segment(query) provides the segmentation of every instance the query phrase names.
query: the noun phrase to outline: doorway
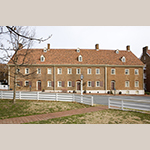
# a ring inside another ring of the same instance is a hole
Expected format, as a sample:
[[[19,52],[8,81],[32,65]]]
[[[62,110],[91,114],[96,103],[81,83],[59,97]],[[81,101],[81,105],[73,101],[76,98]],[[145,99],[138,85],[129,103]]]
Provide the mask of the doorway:
[[[41,91],[41,81],[39,81],[41,80],[37,81],[38,91]]]
[[[79,80],[77,83],[77,91],[80,90],[81,90],[81,82]]]
[[[115,80],[111,81],[111,90],[114,90],[115,88],[115,81],[113,81]]]

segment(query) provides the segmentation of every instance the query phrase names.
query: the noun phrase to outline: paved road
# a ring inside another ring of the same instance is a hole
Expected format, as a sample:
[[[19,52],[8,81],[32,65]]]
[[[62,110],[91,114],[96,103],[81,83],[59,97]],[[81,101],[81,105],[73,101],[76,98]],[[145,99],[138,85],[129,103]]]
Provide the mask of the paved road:
[[[104,95],[100,96],[102,95],[92,95],[94,100],[94,104],[97,104],[108,105],[108,99],[109,97],[118,98],[128,99],[139,100],[146,100],[150,101],[150,97],[142,96],[115,96],[111,95],[113,96]]]

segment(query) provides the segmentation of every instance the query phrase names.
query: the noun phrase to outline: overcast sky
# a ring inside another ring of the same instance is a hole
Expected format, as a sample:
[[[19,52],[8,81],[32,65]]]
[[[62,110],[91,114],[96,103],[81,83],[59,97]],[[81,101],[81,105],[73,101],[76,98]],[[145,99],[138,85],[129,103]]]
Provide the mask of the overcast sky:
[[[114,50],[117,49],[121,50],[125,50],[127,45],[130,45],[131,51],[138,57],[140,57],[142,52],[142,48],[145,46],[149,46],[150,48],[150,26],[35,26],[37,38],[38,37],[43,37],[45,38],[52,34],[52,37],[47,41],[43,43],[34,45],[35,48],[43,48],[47,46],[47,43],[50,43],[52,49],[53,48],[81,48],[94,49],[96,44],[98,43],[100,49],[110,49]]]

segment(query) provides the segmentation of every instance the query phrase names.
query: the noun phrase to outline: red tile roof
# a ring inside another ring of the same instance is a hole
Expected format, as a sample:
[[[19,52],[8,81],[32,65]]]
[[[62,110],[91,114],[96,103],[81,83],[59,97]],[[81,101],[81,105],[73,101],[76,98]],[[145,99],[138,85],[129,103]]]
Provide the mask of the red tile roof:
[[[114,65],[143,65],[142,61],[137,58],[131,51],[129,52],[126,50],[119,50],[119,54],[117,54],[116,55],[115,50],[101,50],[97,51],[94,49],[80,49],[80,50],[79,54],[76,50],[77,49],[50,49],[49,51],[45,52],[44,53],[43,49],[32,49],[31,48],[30,53],[26,59],[25,60],[26,63],[30,62],[32,64],[91,64],[95,65],[100,64],[105,65],[103,64]],[[25,49],[18,51],[18,55],[23,54],[21,53],[26,53],[27,50]],[[45,61],[43,62],[40,61],[40,58],[42,54],[45,58]],[[80,63],[78,60],[78,56],[81,55],[83,60]],[[120,60],[124,55],[126,59],[126,62],[123,62]],[[23,61],[23,57],[20,57],[18,62],[20,63]],[[12,64],[11,59],[8,64]]]

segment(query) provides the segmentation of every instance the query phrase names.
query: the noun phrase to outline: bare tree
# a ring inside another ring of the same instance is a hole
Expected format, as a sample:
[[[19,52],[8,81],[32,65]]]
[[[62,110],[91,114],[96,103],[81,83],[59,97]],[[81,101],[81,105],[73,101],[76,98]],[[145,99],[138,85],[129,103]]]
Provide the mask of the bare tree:
[[[6,63],[9,61],[14,67],[13,75],[12,73],[11,76],[13,79],[14,86],[13,97],[13,103],[15,103],[16,99],[16,91],[17,77],[18,75],[23,77],[32,75],[32,77],[35,73],[35,71],[27,75],[24,75],[18,72],[18,69],[23,65],[32,65],[32,60],[27,56],[31,55],[32,51],[31,48],[34,42],[43,42],[49,39],[52,35],[45,39],[41,38],[35,38],[35,31],[26,26],[1,26],[0,29],[0,48],[1,54],[0,59],[1,61]],[[3,44],[3,41],[7,43]],[[3,46],[5,45],[10,45],[8,46]]]

